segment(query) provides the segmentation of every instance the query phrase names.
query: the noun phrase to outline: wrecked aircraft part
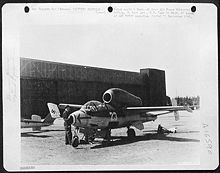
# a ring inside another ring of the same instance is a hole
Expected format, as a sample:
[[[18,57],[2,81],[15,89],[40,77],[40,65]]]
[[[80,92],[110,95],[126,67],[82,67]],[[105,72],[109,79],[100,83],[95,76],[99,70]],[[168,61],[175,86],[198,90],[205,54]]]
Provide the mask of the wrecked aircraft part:
[[[108,90],[104,93],[102,98],[105,103],[111,104],[111,105],[116,107],[131,106],[142,106],[142,102],[141,98],[138,97],[124,90],[117,88],[113,88]]]

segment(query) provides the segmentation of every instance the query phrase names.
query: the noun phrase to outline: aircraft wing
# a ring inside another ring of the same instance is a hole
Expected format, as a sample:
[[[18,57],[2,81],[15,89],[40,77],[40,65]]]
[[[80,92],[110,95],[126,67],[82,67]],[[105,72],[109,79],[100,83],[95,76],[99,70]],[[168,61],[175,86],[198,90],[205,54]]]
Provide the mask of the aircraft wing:
[[[189,107],[185,106],[162,106],[158,107],[128,107],[124,109],[126,110],[123,110],[129,112],[133,114],[138,113],[136,114],[141,114],[141,116],[147,116],[145,117],[150,116],[148,117],[152,116],[156,116],[171,113],[169,112],[174,112],[174,116],[176,121],[179,120],[179,116],[178,111],[185,111],[192,112],[192,111]]]
[[[57,106],[61,109],[65,109],[66,106],[70,106],[70,107],[75,109],[79,109],[83,106],[82,105],[74,104],[69,104],[61,103]]]
[[[181,111],[185,111],[192,112],[192,111],[189,107],[185,106],[161,106],[157,107],[128,107],[123,110],[126,111],[136,113],[146,113],[146,114],[148,113],[153,114],[153,112],[157,113],[154,115],[164,114],[172,112]]]
[[[171,111],[154,111],[152,112],[146,112],[146,115],[155,116],[166,114],[171,113]]]

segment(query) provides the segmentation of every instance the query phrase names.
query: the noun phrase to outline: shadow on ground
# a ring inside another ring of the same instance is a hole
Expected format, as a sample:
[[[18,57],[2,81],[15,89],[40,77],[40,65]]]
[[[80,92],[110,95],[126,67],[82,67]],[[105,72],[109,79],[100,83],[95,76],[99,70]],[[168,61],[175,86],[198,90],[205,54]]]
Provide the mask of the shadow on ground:
[[[21,133],[21,137],[31,137],[44,138],[52,137],[53,136],[45,135],[36,135],[28,133]]]
[[[65,131],[63,130],[41,130],[39,131],[22,132],[21,134],[21,137],[35,137],[44,138],[51,137],[53,136],[45,135],[38,135],[38,134],[47,132],[58,131]]]
[[[180,131],[178,129],[177,133],[179,134],[180,133],[199,133],[201,131]],[[143,131],[143,132],[147,133],[145,132],[149,133],[149,132],[153,133],[157,133],[157,130],[147,130]]]
[[[200,140],[187,138],[183,138],[167,136],[166,134],[145,134],[142,136],[136,136],[133,140],[129,140],[128,138],[124,136],[120,136],[116,137],[117,136],[112,136],[112,141],[108,143],[105,142],[99,145],[97,145],[90,148],[93,149],[108,147],[119,145],[123,145],[133,143],[140,141],[151,140],[165,140],[169,141],[184,142],[200,142]]]

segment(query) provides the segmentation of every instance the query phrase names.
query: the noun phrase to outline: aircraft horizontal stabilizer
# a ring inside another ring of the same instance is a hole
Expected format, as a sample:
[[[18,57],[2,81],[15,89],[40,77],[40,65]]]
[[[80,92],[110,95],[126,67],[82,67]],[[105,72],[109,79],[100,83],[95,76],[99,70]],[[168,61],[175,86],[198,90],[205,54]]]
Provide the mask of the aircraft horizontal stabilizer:
[[[37,115],[32,115],[31,118],[31,120],[41,122],[41,117]]]

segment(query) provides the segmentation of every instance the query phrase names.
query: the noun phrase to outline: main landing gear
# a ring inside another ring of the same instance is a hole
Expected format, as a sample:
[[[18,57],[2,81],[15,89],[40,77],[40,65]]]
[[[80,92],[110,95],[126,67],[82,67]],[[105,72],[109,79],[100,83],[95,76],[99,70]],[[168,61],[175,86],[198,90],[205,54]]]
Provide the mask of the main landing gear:
[[[76,129],[78,128],[74,129],[74,136],[72,140],[72,145],[73,147],[77,147],[80,143],[79,137],[78,137],[77,133],[78,129]],[[110,143],[111,137],[111,129],[106,129],[105,137],[104,138],[103,143],[104,145],[108,145]],[[132,139],[131,140],[135,138],[136,135],[134,129],[133,129],[128,126],[127,129],[128,127],[127,133],[128,139]],[[85,135],[85,142],[93,141],[94,139],[94,137],[93,136],[89,137],[88,135]]]
[[[111,136],[111,129],[107,129],[106,132],[106,136],[105,134],[104,140],[108,141],[109,142],[110,142]]]
[[[85,143],[87,144],[91,143],[95,140],[95,136],[94,135],[90,136],[89,135],[85,135],[84,138]]]
[[[136,135],[134,129],[127,127],[128,128],[127,133],[128,138],[130,139],[134,139]]]
[[[106,133],[103,141],[102,142],[103,145],[108,145],[110,143],[111,137],[111,129],[106,129]]]
[[[78,146],[80,144],[89,144],[93,142],[95,138],[95,130],[92,131],[92,133],[87,133],[90,131],[86,131],[84,130],[83,132],[81,131],[84,135],[81,140],[80,138],[79,140],[79,135],[78,135],[80,130],[78,129],[80,128],[76,127],[75,128],[73,131],[74,137],[73,135],[72,141],[72,145],[74,148]]]
[[[104,138],[103,143],[104,145],[108,145],[110,143],[111,137],[111,129],[107,129],[106,132],[106,134]],[[127,129],[128,127],[127,133],[128,139],[133,140],[134,139],[136,135],[134,129],[133,129],[128,126]]]

